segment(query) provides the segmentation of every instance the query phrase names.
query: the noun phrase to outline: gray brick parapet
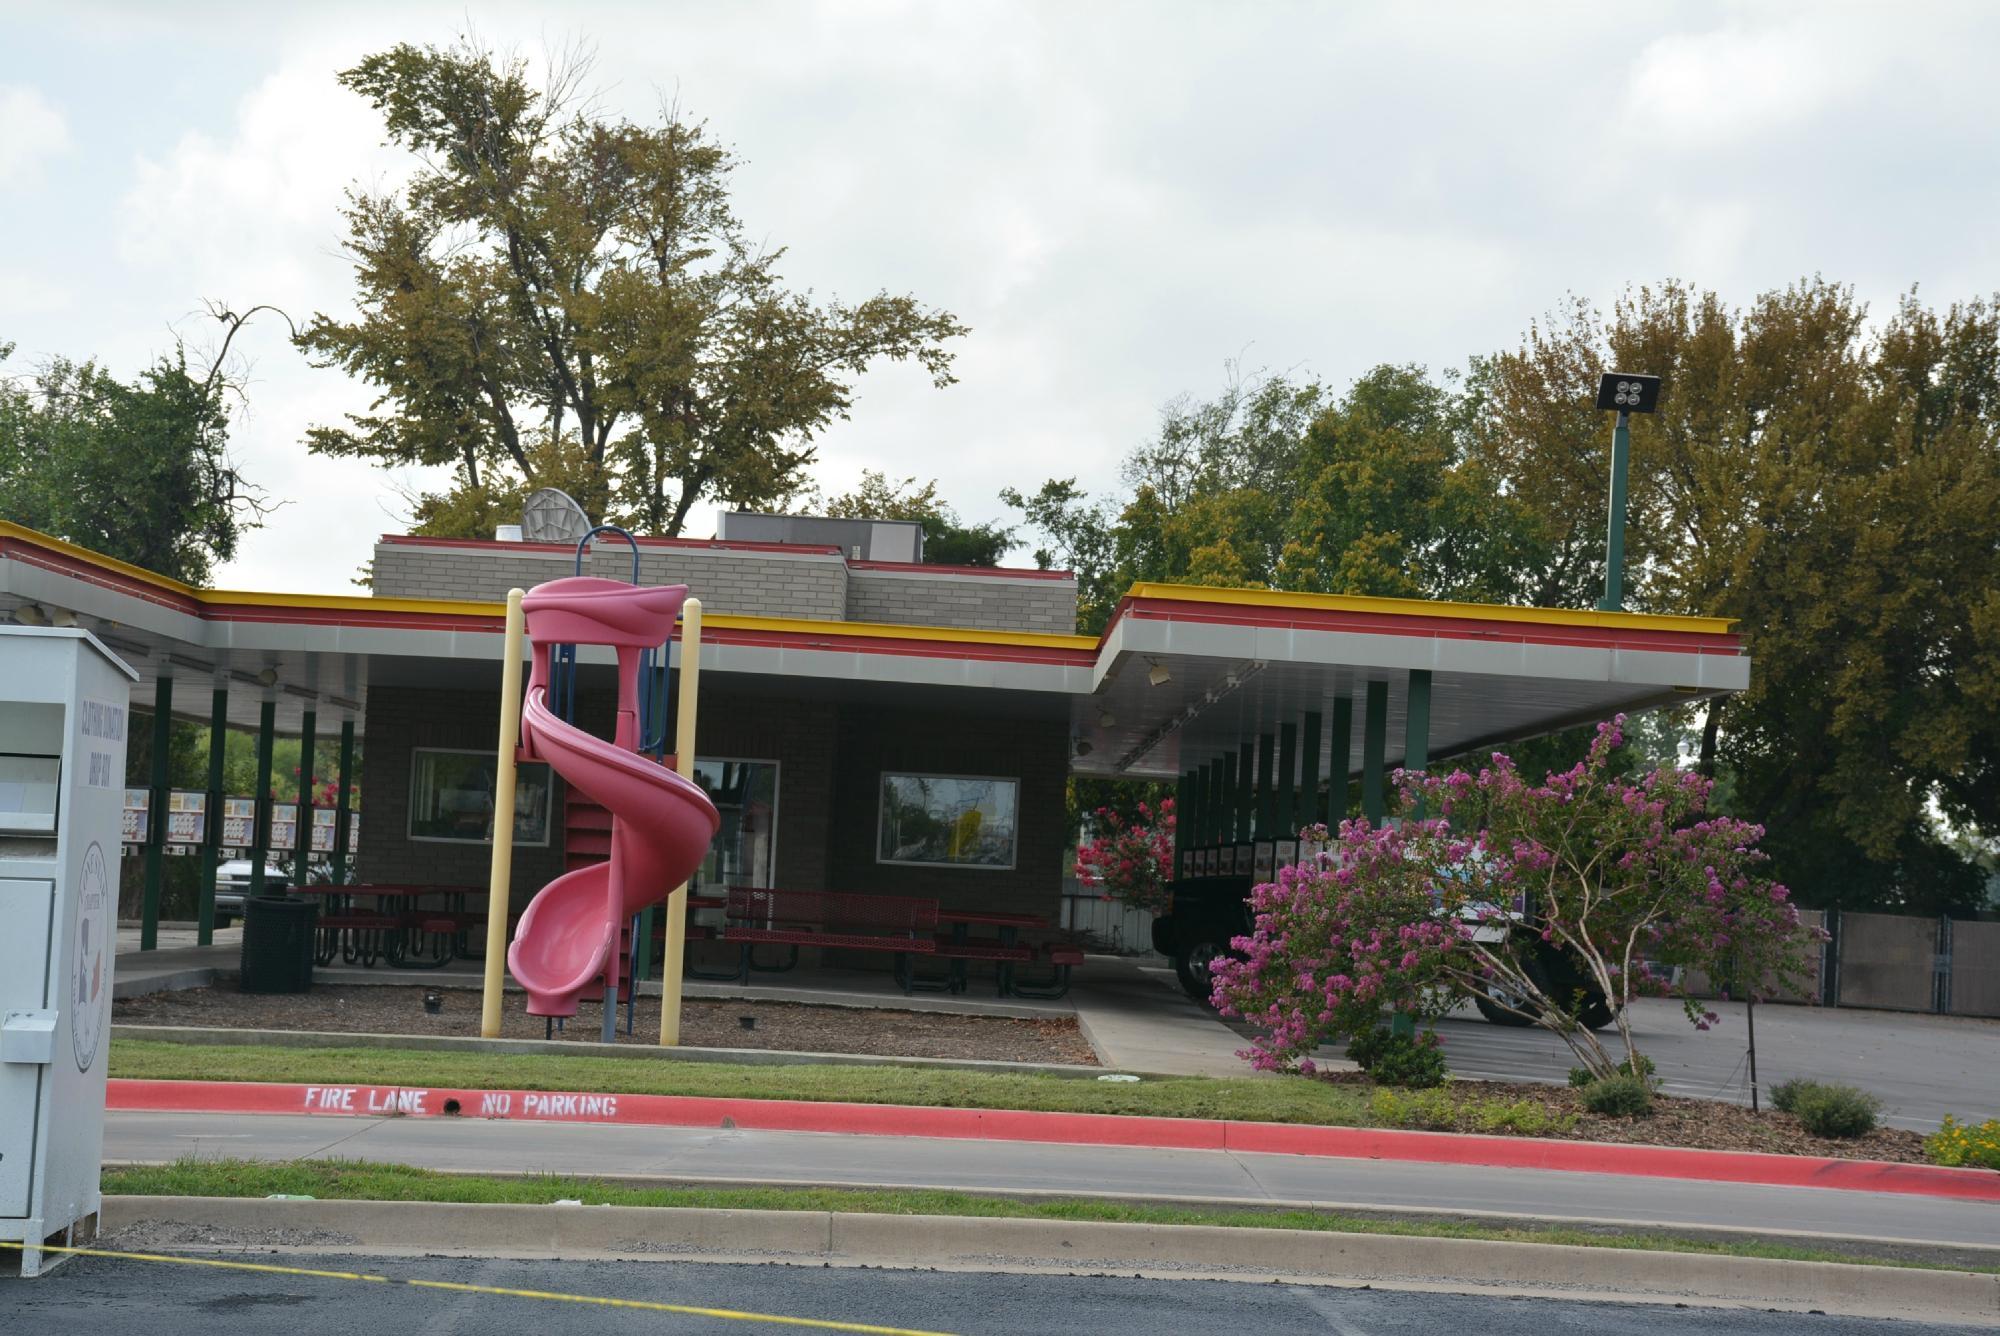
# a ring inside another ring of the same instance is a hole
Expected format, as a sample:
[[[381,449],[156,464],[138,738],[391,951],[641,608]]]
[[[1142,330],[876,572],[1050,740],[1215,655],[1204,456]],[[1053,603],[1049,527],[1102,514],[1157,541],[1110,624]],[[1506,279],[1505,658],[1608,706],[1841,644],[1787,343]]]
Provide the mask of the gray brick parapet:
[[[1067,634],[1074,630],[1076,591],[1074,579],[1058,574],[853,563],[836,551],[803,547],[641,542],[639,576],[646,585],[686,583],[710,613]],[[500,601],[511,587],[527,587],[574,573],[573,554],[548,544],[384,539],[374,551],[373,594],[382,597]],[[620,580],[632,578],[631,548],[612,539],[595,544],[585,560],[585,574]]]

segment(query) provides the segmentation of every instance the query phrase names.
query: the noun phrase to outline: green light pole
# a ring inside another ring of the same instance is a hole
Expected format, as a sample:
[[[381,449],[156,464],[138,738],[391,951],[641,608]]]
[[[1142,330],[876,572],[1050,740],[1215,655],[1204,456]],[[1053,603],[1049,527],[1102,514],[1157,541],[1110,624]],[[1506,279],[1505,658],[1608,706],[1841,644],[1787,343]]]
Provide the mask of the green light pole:
[[[1600,411],[1616,411],[1611,458],[1607,532],[1605,594],[1597,609],[1612,612],[1623,611],[1623,575],[1630,417],[1632,413],[1652,413],[1656,409],[1662,382],[1657,376],[1612,372],[1601,375],[1596,404]]]

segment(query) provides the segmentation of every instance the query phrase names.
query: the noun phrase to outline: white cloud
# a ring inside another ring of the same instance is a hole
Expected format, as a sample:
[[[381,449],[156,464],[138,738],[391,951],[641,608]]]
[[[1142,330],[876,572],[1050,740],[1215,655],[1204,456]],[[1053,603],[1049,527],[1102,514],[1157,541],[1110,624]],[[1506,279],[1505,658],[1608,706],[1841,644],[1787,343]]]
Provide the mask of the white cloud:
[[[1636,61],[1626,96],[1633,120],[1649,134],[1665,136],[1683,146],[1740,140],[1810,119],[1843,93],[1866,87],[1864,51],[1838,41],[1836,32],[1818,19],[1761,30],[1732,25],[1709,32],[1669,34],[1647,45]],[[1658,146],[1641,140],[1629,144],[1629,151],[1643,155]]]
[[[72,143],[66,118],[37,88],[20,85],[0,85],[0,186],[12,190],[26,190],[40,185],[43,163],[70,151]]]

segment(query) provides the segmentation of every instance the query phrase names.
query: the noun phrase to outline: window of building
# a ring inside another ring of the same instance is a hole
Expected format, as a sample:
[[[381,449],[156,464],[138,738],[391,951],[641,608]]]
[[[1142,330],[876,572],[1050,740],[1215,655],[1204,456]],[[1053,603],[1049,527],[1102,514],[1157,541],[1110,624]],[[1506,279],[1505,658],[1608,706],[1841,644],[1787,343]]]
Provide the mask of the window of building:
[[[1009,870],[1015,866],[1018,796],[1018,780],[1002,778],[886,773],[882,774],[878,837],[878,863]]]
[[[778,803],[778,763],[771,761],[713,758],[697,758],[692,776],[716,806],[721,820],[708,854],[690,883],[693,888],[711,890],[739,886],[769,888],[774,885],[775,843]]]
[[[413,752],[409,823],[409,837],[414,840],[472,843],[491,843],[496,789],[496,759],[493,750],[418,749]],[[551,775],[545,763],[521,763],[516,768],[514,843],[521,846],[544,847],[550,838]]]

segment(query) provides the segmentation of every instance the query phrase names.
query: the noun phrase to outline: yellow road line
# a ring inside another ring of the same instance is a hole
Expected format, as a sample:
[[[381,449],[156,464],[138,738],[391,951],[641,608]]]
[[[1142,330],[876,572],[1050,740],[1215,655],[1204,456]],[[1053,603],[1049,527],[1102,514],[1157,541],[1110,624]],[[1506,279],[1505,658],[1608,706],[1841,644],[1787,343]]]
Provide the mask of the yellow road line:
[[[48,1245],[42,1245],[41,1252],[193,1266],[258,1273],[353,1281],[472,1294],[609,1307],[876,1336],[952,1336],[944,1332],[640,1300],[521,1289],[425,1279],[404,1279],[369,1273],[341,1271],[195,1257]],[[0,1241],[0,1248],[24,1250],[31,1245],[17,1241]]]

